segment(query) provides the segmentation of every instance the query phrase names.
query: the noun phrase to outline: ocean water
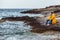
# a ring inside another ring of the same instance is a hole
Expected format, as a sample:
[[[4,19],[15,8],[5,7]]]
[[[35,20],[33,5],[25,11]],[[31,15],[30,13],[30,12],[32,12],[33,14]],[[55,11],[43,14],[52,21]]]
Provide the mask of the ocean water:
[[[31,26],[26,24],[26,23],[23,22],[25,21],[6,21],[2,23],[0,23],[0,40],[50,40],[59,36],[53,35],[46,35],[35,33],[30,32],[31,28]],[[39,17],[44,15],[38,14],[23,14],[19,12],[29,10],[27,9],[0,9],[0,19],[6,17],[21,17],[25,16],[34,17]]]
[[[44,15],[38,14],[24,14],[20,13],[20,12],[28,10],[29,9],[0,9],[0,19],[3,17],[20,17],[25,16],[34,17],[38,16],[42,16]]]

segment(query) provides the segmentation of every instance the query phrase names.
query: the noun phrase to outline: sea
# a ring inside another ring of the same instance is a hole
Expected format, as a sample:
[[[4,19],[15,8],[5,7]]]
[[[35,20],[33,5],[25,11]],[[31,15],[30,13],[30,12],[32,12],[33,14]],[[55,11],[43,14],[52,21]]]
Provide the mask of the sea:
[[[1,22],[0,25],[0,40],[50,40],[55,38],[59,36],[53,35],[44,35],[41,33],[34,33],[29,31],[32,30],[30,25],[28,25],[25,23],[23,22],[25,21],[4,21],[6,22]],[[0,9],[0,19],[7,17],[21,17],[25,16],[34,17],[39,17],[44,15],[38,14],[31,14],[21,13],[22,11],[26,11],[31,9]]]

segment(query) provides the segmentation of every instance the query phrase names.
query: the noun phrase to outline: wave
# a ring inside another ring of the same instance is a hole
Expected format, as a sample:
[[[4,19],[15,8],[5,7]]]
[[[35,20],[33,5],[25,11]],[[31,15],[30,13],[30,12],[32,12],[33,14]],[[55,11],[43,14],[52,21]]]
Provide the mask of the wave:
[[[27,32],[30,30],[30,26],[25,24],[23,21],[19,21],[15,22],[17,21],[13,22],[8,21],[1,23],[0,24],[0,35],[5,35],[9,34],[13,34],[17,33],[15,34]]]

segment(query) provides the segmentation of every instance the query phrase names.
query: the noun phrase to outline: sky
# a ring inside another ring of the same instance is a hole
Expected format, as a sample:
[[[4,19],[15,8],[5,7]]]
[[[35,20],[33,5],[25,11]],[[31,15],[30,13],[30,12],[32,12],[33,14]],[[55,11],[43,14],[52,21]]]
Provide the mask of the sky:
[[[60,5],[60,0],[0,0],[0,8],[43,8],[47,6],[56,5]]]

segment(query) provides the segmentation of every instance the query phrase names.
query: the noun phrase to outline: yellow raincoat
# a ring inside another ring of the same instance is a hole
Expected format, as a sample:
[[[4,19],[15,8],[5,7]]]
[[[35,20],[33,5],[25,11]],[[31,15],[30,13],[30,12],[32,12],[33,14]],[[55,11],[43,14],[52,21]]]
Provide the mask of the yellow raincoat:
[[[56,17],[54,13],[52,14],[49,16],[48,15],[48,20],[52,20],[52,23],[53,25],[56,24],[57,20],[56,22]]]

